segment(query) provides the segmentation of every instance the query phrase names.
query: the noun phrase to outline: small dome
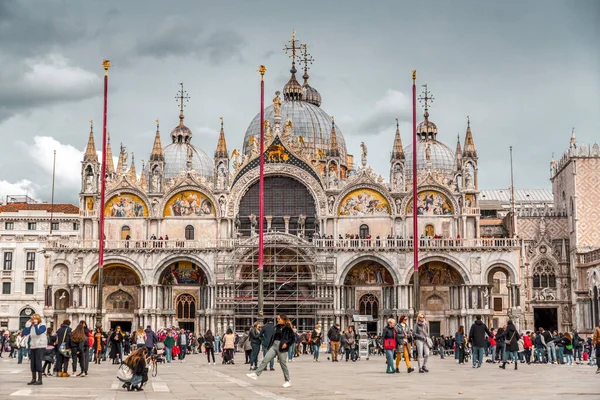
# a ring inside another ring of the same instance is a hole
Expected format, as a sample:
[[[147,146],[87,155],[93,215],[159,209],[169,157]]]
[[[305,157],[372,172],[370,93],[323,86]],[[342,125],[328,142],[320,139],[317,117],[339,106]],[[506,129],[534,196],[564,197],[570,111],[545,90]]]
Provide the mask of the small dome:
[[[293,134],[295,138],[302,136],[306,145],[315,153],[320,150],[325,154],[329,149],[331,130],[331,117],[321,108],[313,104],[303,101],[283,101],[281,108],[281,113],[282,121],[292,120],[292,126]],[[243,149],[243,154],[250,154],[251,150],[249,143],[252,136],[257,137],[260,133],[260,114],[257,114],[247,129],[244,140]],[[347,156],[346,143],[344,137],[340,128],[336,125],[336,134],[342,165],[346,165]],[[274,123],[274,110],[272,105],[266,107],[264,113],[265,121],[270,121],[272,127]]]
[[[436,125],[428,119],[429,113],[426,111],[424,115],[425,120],[419,123],[417,127],[417,134],[423,139],[427,138],[431,139],[435,139],[438,132]]]
[[[290,71],[291,72],[291,76],[289,80],[285,85],[283,89],[284,100],[302,100],[302,87],[295,77],[295,74],[297,71],[295,67],[295,63],[292,63],[292,67]]]
[[[319,107],[322,101],[320,93],[314,88],[310,86],[306,81],[302,89],[302,99],[307,102],[316,106]]]
[[[428,139],[430,140],[419,140],[417,143],[417,169],[420,171],[426,169],[427,165],[426,156],[426,148],[428,144],[430,147],[430,156],[432,169],[450,175],[453,173],[455,164],[455,154],[448,146],[436,140]],[[404,148],[406,171],[406,177],[412,177],[412,143]]]
[[[171,132],[172,143],[189,143],[192,137],[192,133],[190,129],[182,123],[181,124],[175,127]]]
[[[164,175],[165,179],[170,179],[178,176],[183,171],[187,171],[188,149],[191,151],[192,157],[192,169],[208,180],[213,179],[214,164],[212,159],[205,153],[201,149],[197,148],[189,143],[184,143],[176,142],[169,145],[164,148],[165,168]],[[178,126],[174,131],[178,129]]]

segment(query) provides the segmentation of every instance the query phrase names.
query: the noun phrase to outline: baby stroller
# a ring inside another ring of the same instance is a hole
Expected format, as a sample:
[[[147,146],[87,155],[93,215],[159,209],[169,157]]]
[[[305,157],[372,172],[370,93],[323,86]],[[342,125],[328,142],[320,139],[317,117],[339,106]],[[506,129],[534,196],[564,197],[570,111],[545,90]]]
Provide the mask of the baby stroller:
[[[155,344],[155,346],[154,350],[156,357],[156,362],[161,363],[166,363],[165,348],[165,346],[163,342],[159,342]]]
[[[222,356],[222,364],[234,364],[234,349],[223,349]]]

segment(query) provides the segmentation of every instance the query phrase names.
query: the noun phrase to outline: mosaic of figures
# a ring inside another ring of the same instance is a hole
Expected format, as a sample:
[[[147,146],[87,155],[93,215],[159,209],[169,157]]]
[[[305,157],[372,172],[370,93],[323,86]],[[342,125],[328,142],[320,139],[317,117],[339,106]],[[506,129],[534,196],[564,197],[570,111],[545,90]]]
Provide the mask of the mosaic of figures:
[[[392,212],[390,206],[387,200],[377,191],[370,189],[363,188],[352,191],[344,197],[339,206],[338,215],[343,216],[354,216],[377,215],[388,215]]]
[[[146,217],[148,216],[148,210],[146,205],[141,198],[133,194],[123,194],[112,197],[106,204],[104,212],[105,217],[127,218]]]
[[[112,285],[114,286],[123,285],[127,286],[132,285],[140,285],[140,280],[136,273],[128,267],[116,264],[104,266],[103,273],[103,280],[105,285]],[[97,273],[93,276],[92,282],[93,284],[97,283],[98,277]]]
[[[369,261],[362,261],[351,269],[346,276],[344,283],[346,285],[393,285],[394,281],[392,276],[386,268],[377,262]]]
[[[203,270],[196,264],[186,261],[180,261],[172,264],[162,273],[159,280],[160,284],[167,285],[208,285],[208,280]]]
[[[429,190],[421,192],[417,195],[417,215],[431,216],[444,215],[452,215],[454,210],[452,203],[448,198],[448,197],[441,193],[436,191]],[[407,206],[406,212],[407,214],[412,214],[412,201],[410,201]]]
[[[215,211],[214,206],[208,197],[197,191],[193,191],[189,190],[189,191],[180,192],[172,197],[167,203],[164,212],[164,217],[184,217],[197,216],[214,215]]]
[[[442,262],[430,262],[418,268],[419,270],[419,283],[421,286],[442,285],[459,285],[463,283],[463,280],[460,274],[452,267]]]

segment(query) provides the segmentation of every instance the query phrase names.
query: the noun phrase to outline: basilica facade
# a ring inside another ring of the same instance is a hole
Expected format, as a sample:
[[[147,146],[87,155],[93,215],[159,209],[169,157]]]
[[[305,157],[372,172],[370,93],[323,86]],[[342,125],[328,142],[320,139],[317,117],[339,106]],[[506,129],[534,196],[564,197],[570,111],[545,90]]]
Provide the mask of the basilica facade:
[[[261,127],[259,114],[249,124],[241,149],[229,151],[223,122],[212,157],[195,145],[192,131],[186,126],[183,105],[185,94],[182,86],[179,122],[165,138],[158,125],[147,163],[137,173],[135,161],[121,145],[115,167],[110,140],[107,151],[106,204],[100,204],[100,166],[92,130],[82,164],[80,203],[80,234],[77,240],[49,240],[46,247],[45,317],[58,325],[63,318],[84,319],[92,326],[97,310],[99,218],[102,212],[105,218],[105,251],[102,307],[104,328],[121,325],[126,331],[150,324],[153,328],[178,326],[200,332],[210,329],[219,333],[230,327],[241,330],[258,318],[257,243],[260,157],[265,161],[265,317],[286,312],[302,332],[321,322],[326,329],[336,322],[349,326],[354,315],[373,315],[372,331],[382,330],[386,318],[405,314],[414,319],[413,269],[413,240],[419,240],[421,251],[419,261],[420,309],[426,313],[433,334],[451,334],[461,325],[468,325],[478,313],[492,326],[500,326],[510,317],[526,330],[542,323],[565,331],[593,324],[594,304],[586,282],[600,282],[600,275],[583,275],[575,282],[580,249],[574,248],[567,205],[519,203],[508,212],[500,205],[493,216],[481,210],[488,200],[481,197],[478,157],[470,121],[466,121],[464,138],[451,147],[442,142],[448,137],[433,122],[427,107],[417,129],[417,175],[412,174],[412,143],[404,147],[399,129],[390,133],[390,168],[384,177],[369,168],[367,143],[362,143],[359,163],[347,150],[342,130],[321,106],[321,94],[310,85],[305,45],[296,52],[295,41],[289,80],[265,110],[265,124]],[[412,180],[418,184],[417,210],[412,207]],[[554,166],[554,187],[568,186]],[[589,158],[598,174],[598,154],[589,149]],[[296,61],[304,66],[303,83],[297,81]],[[260,130],[264,128],[265,152],[260,154]],[[412,232],[414,211],[418,216],[418,232]],[[59,303],[53,301],[59,291],[64,299]]]

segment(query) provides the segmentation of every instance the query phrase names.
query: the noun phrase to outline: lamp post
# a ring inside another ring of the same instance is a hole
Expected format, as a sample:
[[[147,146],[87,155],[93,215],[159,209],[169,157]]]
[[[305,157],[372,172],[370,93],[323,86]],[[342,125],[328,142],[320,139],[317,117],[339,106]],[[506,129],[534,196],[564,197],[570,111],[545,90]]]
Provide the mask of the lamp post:
[[[258,315],[261,320],[264,315],[264,231],[264,75],[266,71],[266,67],[263,65],[259,65],[259,70],[261,77],[260,119],[260,143],[259,166],[259,210],[258,255]]]
[[[107,154],[106,150],[107,142],[107,106],[108,72],[110,65],[110,60],[103,60],[103,67],[105,72],[104,77],[104,90],[103,113],[103,130],[102,153],[102,160],[100,180],[101,184],[99,211],[99,250],[98,273],[97,307],[96,318],[96,328],[102,328],[102,312],[103,290],[103,274],[104,252],[105,241],[104,230],[104,208],[105,200],[106,172]]]
[[[420,306],[419,267],[419,240],[418,227],[417,204],[417,140],[416,117],[416,70],[412,70],[412,74],[413,86],[412,84],[413,107],[412,113],[413,125],[412,162],[412,172],[413,178],[412,193],[413,197],[412,201],[413,215],[413,251],[414,273],[413,277],[414,299],[413,309],[414,307],[415,319],[418,315]]]

